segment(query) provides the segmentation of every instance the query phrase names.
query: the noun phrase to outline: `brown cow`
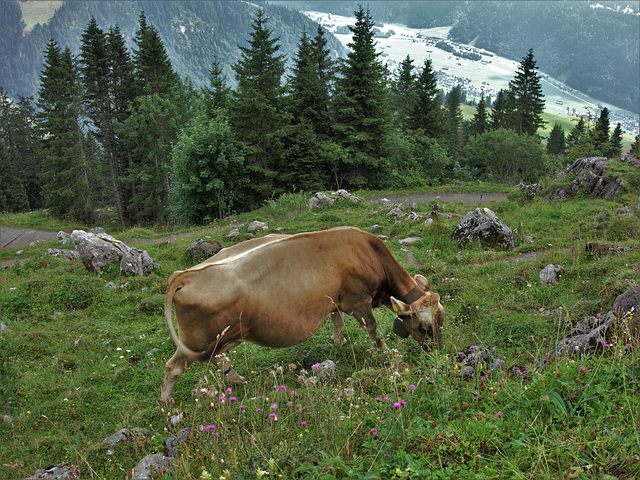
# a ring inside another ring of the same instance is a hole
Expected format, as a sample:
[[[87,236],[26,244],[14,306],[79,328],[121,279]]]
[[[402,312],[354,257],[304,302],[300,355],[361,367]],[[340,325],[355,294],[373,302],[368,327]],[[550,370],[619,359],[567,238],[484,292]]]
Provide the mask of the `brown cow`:
[[[194,361],[207,361],[213,358],[232,383],[246,383],[245,379],[234,371],[224,353],[244,341],[268,347],[287,347],[300,343],[315,333],[330,312],[333,323],[333,340],[342,344],[346,342],[342,333],[343,314],[353,315],[366,328],[374,348],[384,347],[376,329],[376,321],[371,309],[384,305],[398,313],[399,330],[409,332],[425,349],[430,342],[440,345],[444,312],[437,293],[431,292],[426,279],[419,274],[413,278],[401,267],[381,240],[356,228],[341,227],[329,230],[295,235],[271,235],[247,241],[223,250],[208,260],[187,270],[175,272],[169,279],[165,305],[165,319],[178,350],[166,364],[161,400],[169,403],[176,382],[188,364]],[[174,329],[172,319],[172,303],[175,309],[180,335],[180,339]]]

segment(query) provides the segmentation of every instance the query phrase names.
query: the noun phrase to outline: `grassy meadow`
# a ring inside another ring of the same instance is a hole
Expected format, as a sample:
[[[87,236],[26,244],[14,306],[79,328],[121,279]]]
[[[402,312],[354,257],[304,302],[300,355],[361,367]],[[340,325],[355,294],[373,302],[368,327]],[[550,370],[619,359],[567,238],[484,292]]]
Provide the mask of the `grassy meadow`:
[[[630,479],[640,477],[640,319],[637,313],[628,315],[609,339],[606,350],[584,357],[560,358],[543,369],[535,365],[583,316],[596,317],[610,310],[615,297],[640,282],[640,218],[615,215],[623,205],[636,206],[640,179],[628,177],[629,192],[613,202],[580,196],[568,201],[526,200],[519,190],[510,191],[509,200],[487,204],[515,233],[516,249],[505,253],[478,244],[462,249],[449,238],[458,221],[440,218],[430,225],[424,224],[433,204],[419,205],[420,220],[390,220],[379,204],[341,201],[321,211],[310,212],[306,206],[311,194],[290,195],[269,202],[257,211],[237,216],[232,222],[268,221],[270,231],[293,233],[345,225],[367,228],[378,223],[393,254],[410,273],[427,276],[446,310],[442,350],[424,353],[411,338],[404,340],[392,334],[393,313],[378,308],[379,329],[389,350],[373,353],[366,332],[350,317],[345,324],[346,346],[332,344],[330,320],[309,340],[292,348],[273,350],[246,344],[229,353],[236,370],[251,381],[247,386],[230,386],[212,364],[192,365],[178,382],[171,408],[158,403],[165,364],[175,350],[163,320],[164,294],[168,275],[193,264],[184,251],[191,242],[207,234],[228,247],[232,220],[191,231],[184,230],[169,243],[159,238],[168,232],[145,229],[107,231],[132,246],[144,247],[163,269],[146,277],[123,277],[116,268],[91,273],[81,264],[40,254],[56,242],[25,249],[28,260],[0,271],[0,319],[9,327],[0,338],[0,400],[5,421],[0,423],[0,479],[24,478],[45,467],[68,461],[76,465],[79,478],[123,478],[146,455],[164,451],[169,416],[183,414],[178,429],[198,425],[191,440],[181,447],[173,475],[161,478],[194,479],[313,478],[534,479]],[[462,359],[476,348],[492,348],[507,368],[491,370],[489,365],[479,366],[472,381],[461,380]],[[99,442],[121,428],[147,428],[148,435],[110,449]],[[634,248],[625,253],[597,256],[584,252],[587,241]],[[563,265],[565,274],[556,285],[542,285],[537,274],[550,263]],[[479,205],[440,202],[444,211],[463,215]],[[315,366],[329,358],[337,364],[337,374],[323,379]],[[1,223],[28,224],[23,216],[4,216]],[[403,249],[397,241],[412,235],[423,238]],[[477,184],[475,192],[495,190],[496,186]]]

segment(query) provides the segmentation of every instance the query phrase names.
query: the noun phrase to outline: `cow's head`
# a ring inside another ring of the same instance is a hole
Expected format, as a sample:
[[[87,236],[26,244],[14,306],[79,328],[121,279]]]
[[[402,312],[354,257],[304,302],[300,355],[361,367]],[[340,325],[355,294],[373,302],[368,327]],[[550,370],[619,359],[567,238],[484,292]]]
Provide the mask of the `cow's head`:
[[[390,297],[393,309],[398,315],[394,323],[394,332],[399,335],[405,337],[411,334],[416,341],[426,350],[435,345],[437,348],[441,347],[442,339],[442,330],[444,319],[444,310],[439,301],[441,297],[436,293],[431,291],[425,278],[420,275],[416,275],[414,279],[419,287],[426,293],[410,303]]]

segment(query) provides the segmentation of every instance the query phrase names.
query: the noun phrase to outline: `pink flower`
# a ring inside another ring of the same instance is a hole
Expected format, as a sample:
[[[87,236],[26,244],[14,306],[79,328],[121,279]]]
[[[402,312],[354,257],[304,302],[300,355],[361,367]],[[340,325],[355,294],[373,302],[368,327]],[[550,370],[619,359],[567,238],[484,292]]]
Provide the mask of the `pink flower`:
[[[579,372],[582,373],[583,373],[587,370],[586,369],[584,366],[580,366],[579,368]]]
[[[393,402],[392,408],[397,409],[398,409],[402,406],[401,405],[399,402],[395,402],[394,404]]]
[[[416,388],[416,386],[412,384],[413,385],[409,385],[409,390],[415,390]]]
[[[505,414],[501,411],[500,411],[496,413],[495,416],[498,419],[503,419],[504,415]]]
[[[287,389],[285,385],[282,385],[278,388],[281,390],[285,392],[286,392]]]
[[[271,404],[271,407],[274,411],[277,410],[278,406],[276,403],[272,403],[274,404]]]
[[[297,392],[295,391],[291,391],[290,394],[294,396],[294,397],[297,396]]]
[[[256,408],[255,410],[256,412],[260,412],[263,410],[260,408]]]
[[[319,365],[315,364],[310,367],[314,370],[319,370]]]
[[[226,389],[226,393],[229,394],[233,393],[232,392],[232,388],[230,387],[229,387]]]
[[[231,402],[236,402],[237,400],[237,398],[235,397],[230,397],[229,400]]]
[[[215,425],[210,424],[210,425],[205,426],[205,431],[207,432],[212,431],[216,429]]]
[[[277,415],[274,413],[270,413],[269,416],[269,418],[277,421]]]
[[[225,398],[227,397],[222,396],[224,397],[220,397],[219,400],[221,403],[225,403],[227,399]]]
[[[373,436],[377,435],[378,432],[377,429],[373,428],[370,431],[371,435],[375,435]]]
[[[382,400],[382,398],[380,397],[376,397],[375,400],[377,402],[381,402]]]
[[[302,421],[301,424],[301,426],[306,426],[307,424],[307,422],[306,421]]]

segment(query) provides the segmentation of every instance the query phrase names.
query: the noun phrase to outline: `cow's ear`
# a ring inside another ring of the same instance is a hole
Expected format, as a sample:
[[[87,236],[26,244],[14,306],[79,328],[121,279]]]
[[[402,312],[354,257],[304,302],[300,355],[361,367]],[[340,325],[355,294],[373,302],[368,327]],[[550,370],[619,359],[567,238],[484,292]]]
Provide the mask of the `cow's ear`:
[[[408,315],[411,313],[411,309],[410,305],[399,300],[391,296],[390,298],[393,309],[398,315]]]
[[[415,275],[414,280],[419,287],[423,290],[426,291],[430,291],[430,288],[427,280],[424,276],[417,274],[419,275]]]

